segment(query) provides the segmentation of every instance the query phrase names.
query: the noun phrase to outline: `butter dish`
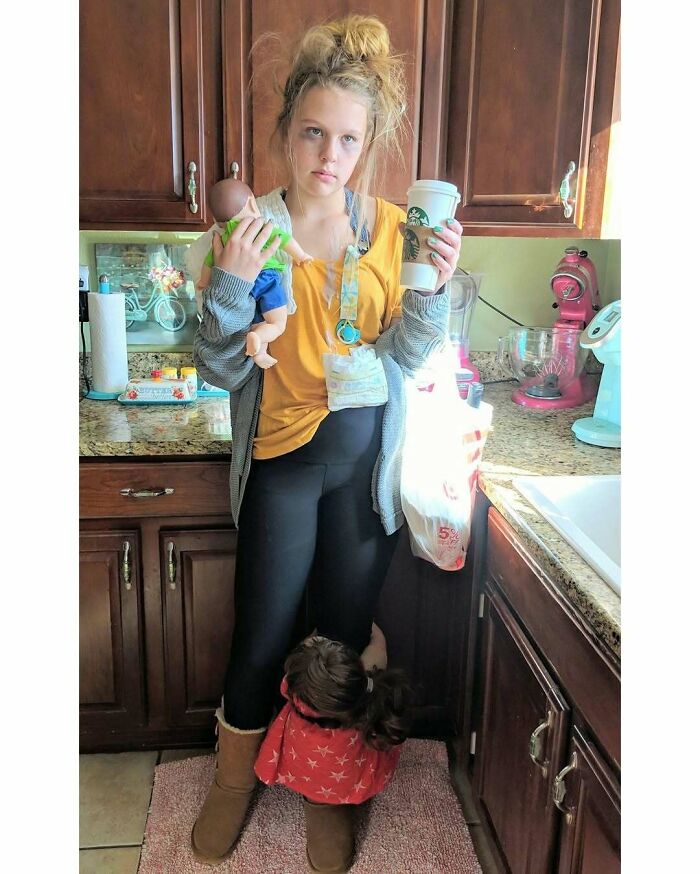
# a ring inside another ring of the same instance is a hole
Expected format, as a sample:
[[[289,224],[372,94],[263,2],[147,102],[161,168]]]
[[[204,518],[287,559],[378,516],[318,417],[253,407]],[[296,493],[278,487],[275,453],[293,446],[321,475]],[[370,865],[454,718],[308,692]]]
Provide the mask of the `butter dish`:
[[[132,378],[117,399],[120,403],[128,405],[145,404],[175,404],[179,405],[192,403],[195,399],[191,393],[190,387],[186,379],[150,379]]]

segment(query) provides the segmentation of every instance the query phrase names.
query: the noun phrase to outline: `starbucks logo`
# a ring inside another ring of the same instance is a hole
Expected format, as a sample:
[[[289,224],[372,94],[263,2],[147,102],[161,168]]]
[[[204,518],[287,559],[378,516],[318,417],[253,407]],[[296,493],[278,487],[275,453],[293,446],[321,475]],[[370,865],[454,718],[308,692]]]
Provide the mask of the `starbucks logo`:
[[[419,253],[420,245],[417,235],[406,226],[404,233],[403,251],[402,260],[407,262],[416,261]]]
[[[409,209],[407,215],[407,224],[409,225],[430,226],[429,215],[422,209],[420,207],[414,206]]]

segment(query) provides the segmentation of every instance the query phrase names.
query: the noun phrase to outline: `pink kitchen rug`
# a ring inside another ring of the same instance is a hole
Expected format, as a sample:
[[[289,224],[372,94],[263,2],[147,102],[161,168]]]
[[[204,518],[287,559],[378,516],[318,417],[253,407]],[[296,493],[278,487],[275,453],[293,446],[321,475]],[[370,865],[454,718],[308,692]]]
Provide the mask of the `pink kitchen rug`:
[[[482,874],[458,800],[449,781],[447,753],[443,742],[411,739],[405,743],[395,776],[386,790],[361,807],[357,818],[356,853],[352,874]],[[215,871],[219,874],[306,874],[304,821],[301,797],[282,786],[260,787],[250,816],[235,850],[225,862],[214,868],[198,863],[190,852],[190,832],[213,776],[215,760],[213,755],[171,762],[157,766],[138,874],[202,874]]]

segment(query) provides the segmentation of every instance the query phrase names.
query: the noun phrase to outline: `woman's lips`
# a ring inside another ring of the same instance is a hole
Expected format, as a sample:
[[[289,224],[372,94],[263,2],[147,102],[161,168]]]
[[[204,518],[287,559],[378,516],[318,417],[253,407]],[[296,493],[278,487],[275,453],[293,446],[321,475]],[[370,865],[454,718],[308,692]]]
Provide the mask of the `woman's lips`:
[[[320,180],[325,181],[331,181],[336,178],[333,174],[325,173],[322,171],[313,171],[313,174],[317,176]]]

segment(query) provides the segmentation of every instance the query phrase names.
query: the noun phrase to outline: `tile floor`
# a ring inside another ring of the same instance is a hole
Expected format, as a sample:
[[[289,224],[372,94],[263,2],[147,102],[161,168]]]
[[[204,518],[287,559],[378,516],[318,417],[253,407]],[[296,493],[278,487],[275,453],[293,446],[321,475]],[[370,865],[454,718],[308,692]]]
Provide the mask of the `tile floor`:
[[[210,753],[214,750],[200,748],[108,754],[84,754],[79,757],[79,783],[80,801],[79,824],[79,874],[136,874],[138,867],[146,820],[151,798],[155,766],[160,763]]]
[[[212,749],[199,748],[108,754],[80,754],[79,771],[80,809],[79,816],[79,874],[137,874],[146,820],[151,798],[155,766],[161,763],[211,753]],[[471,802],[470,794],[465,792],[466,818],[484,874],[499,874],[485,841],[482,828]]]

